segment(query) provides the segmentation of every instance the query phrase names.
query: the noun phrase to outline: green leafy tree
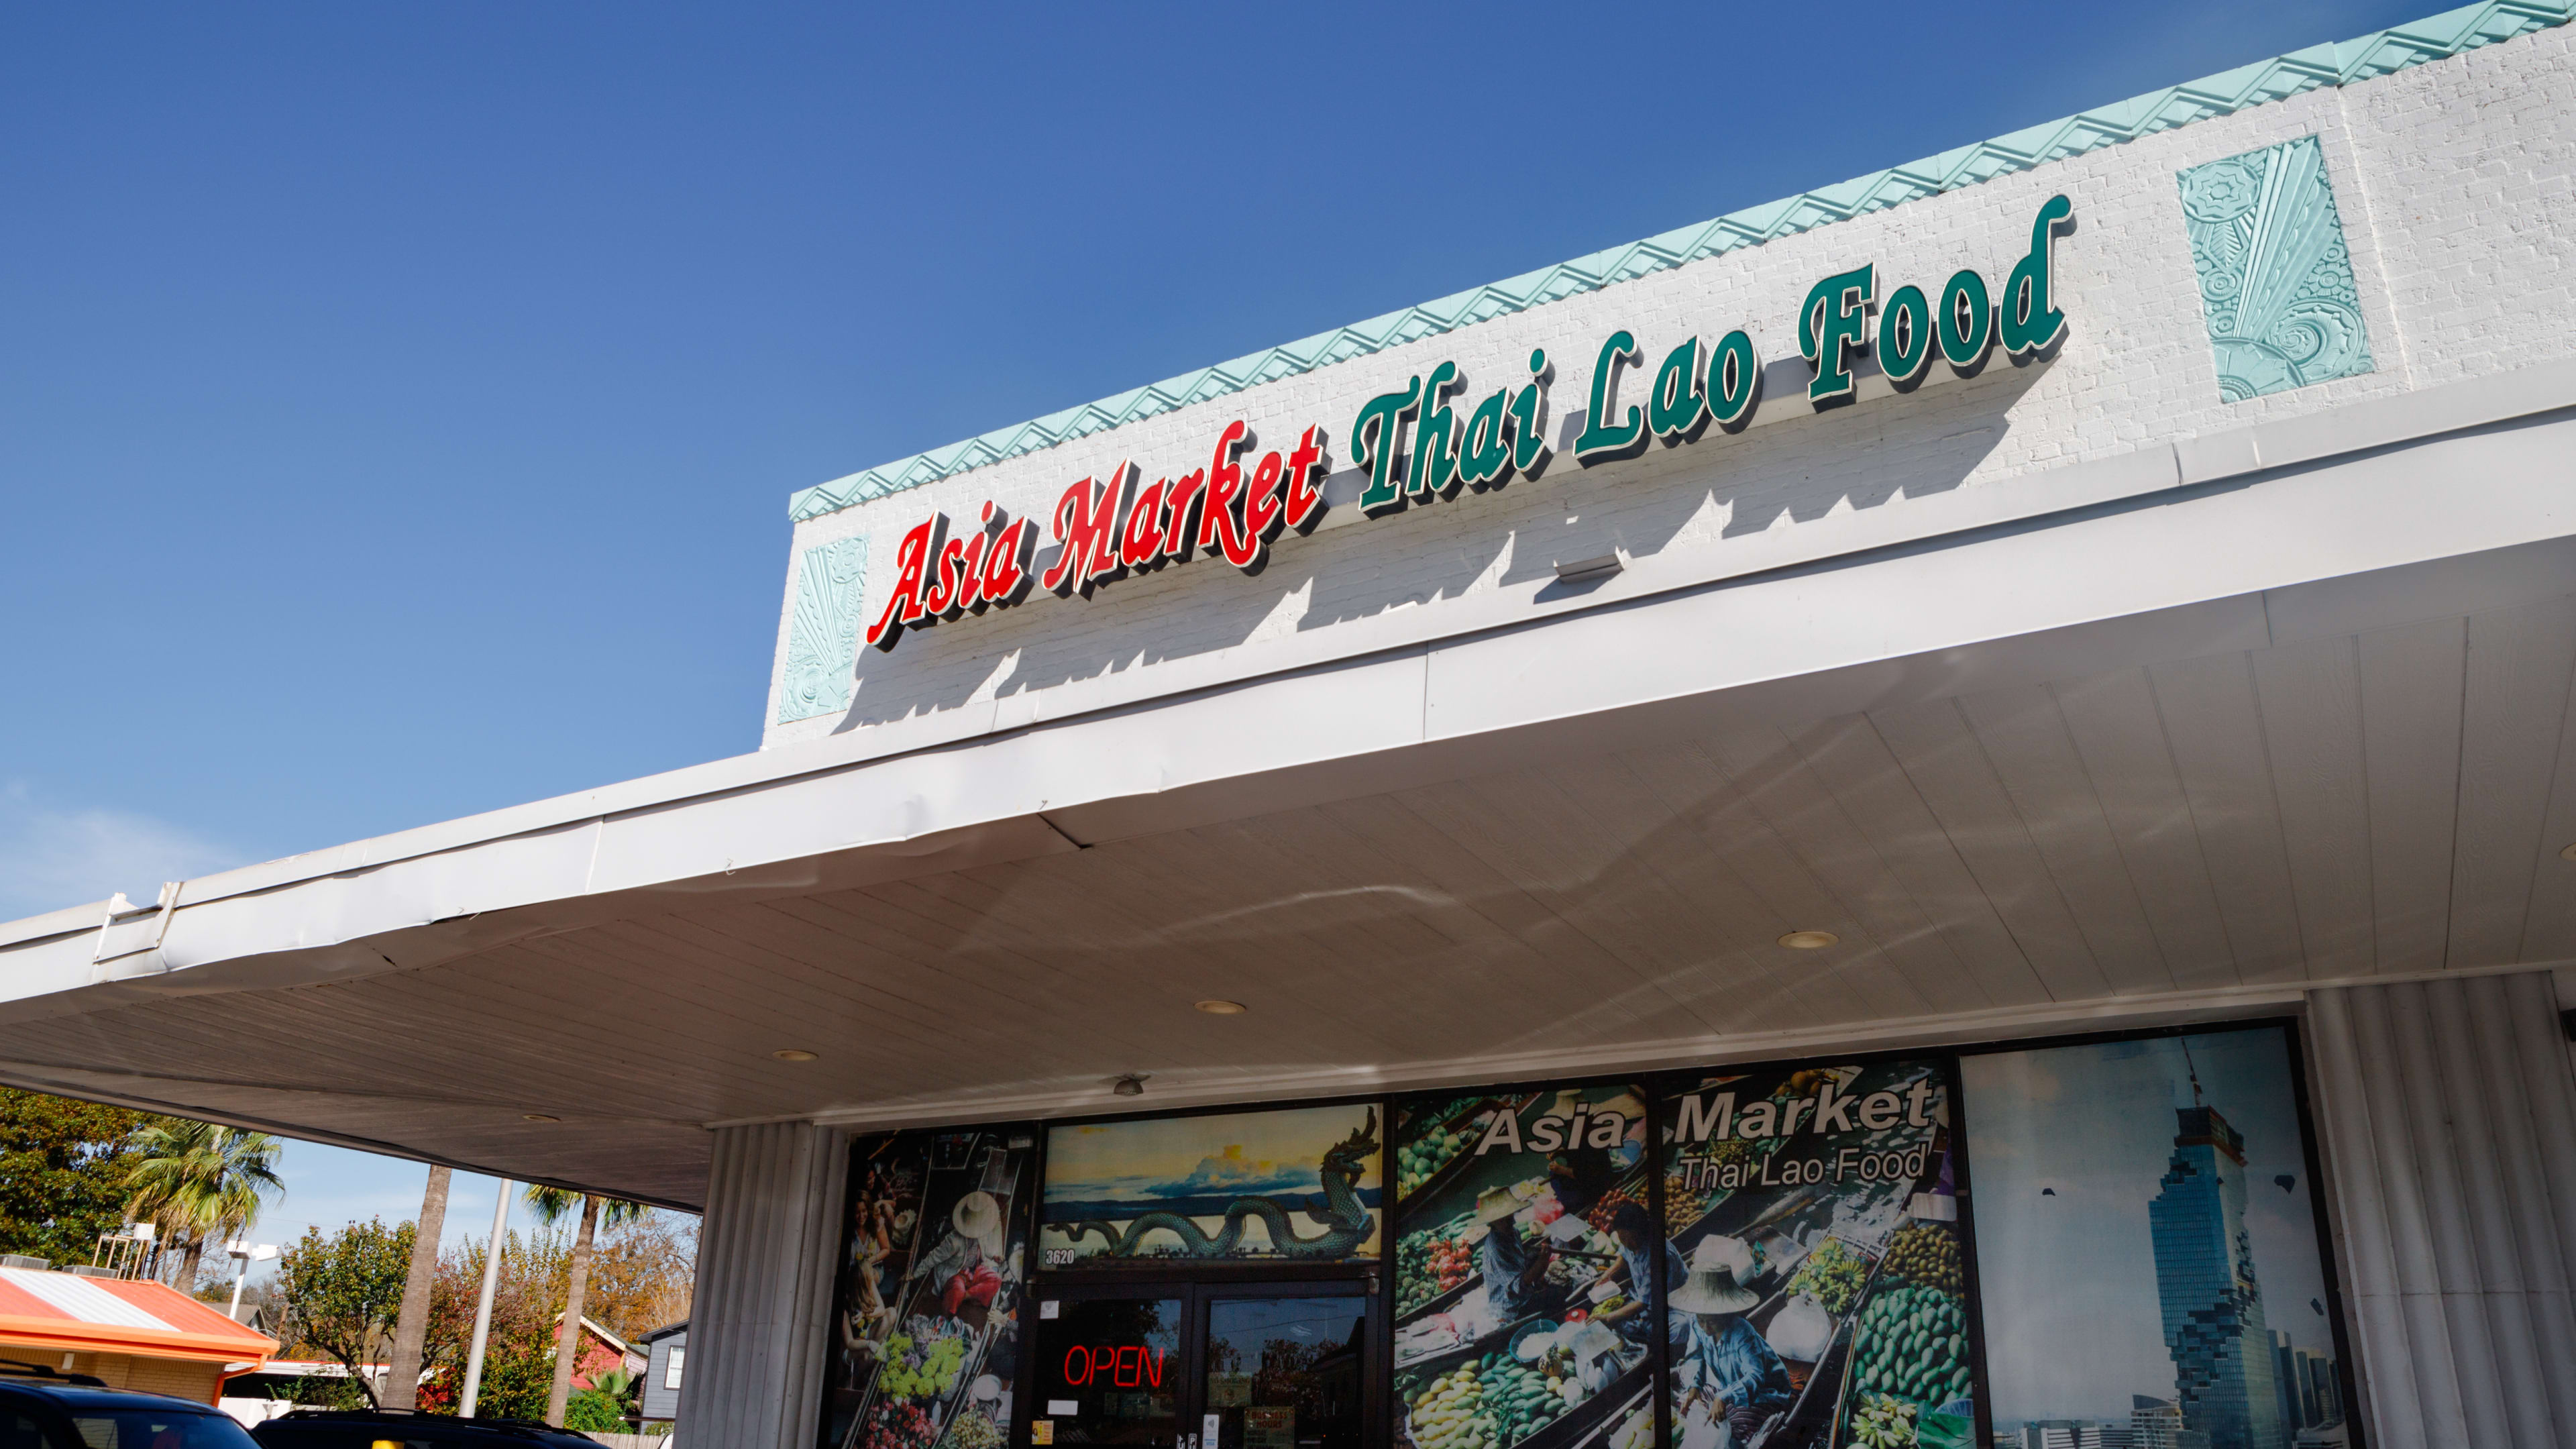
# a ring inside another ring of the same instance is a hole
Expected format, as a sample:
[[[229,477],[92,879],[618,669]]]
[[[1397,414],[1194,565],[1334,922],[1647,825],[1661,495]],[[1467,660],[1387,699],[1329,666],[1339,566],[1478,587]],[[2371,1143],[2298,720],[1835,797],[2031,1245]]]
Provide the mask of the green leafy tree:
[[[535,1420],[545,1411],[553,1357],[551,1342],[530,1333],[488,1344],[477,1408],[478,1417]]]
[[[34,1255],[61,1263],[88,1263],[98,1237],[121,1227],[129,1191],[124,1182],[138,1158],[131,1141],[140,1128],[169,1120],[123,1109],[11,1089],[0,1089],[0,1252]]]
[[[365,1377],[365,1365],[388,1357],[407,1276],[414,1229],[408,1222],[390,1227],[375,1219],[351,1224],[328,1236],[313,1227],[281,1257],[274,1290],[285,1314],[284,1332],[294,1355],[326,1358],[347,1368],[371,1407],[376,1402],[372,1382]]]
[[[597,1229],[604,1218],[613,1227],[633,1222],[647,1213],[643,1205],[619,1199],[533,1184],[526,1189],[526,1197],[540,1220],[551,1227],[578,1208],[579,1223],[570,1258],[568,1281],[544,1421],[551,1426],[563,1427],[573,1374],[581,1351],[582,1332],[580,1324],[587,1307],[585,1300]]]
[[[154,1221],[166,1239],[183,1246],[178,1282],[184,1291],[193,1291],[206,1245],[228,1241],[246,1233],[267,1202],[285,1192],[275,1168],[283,1144],[270,1135],[195,1121],[164,1119],[140,1127],[133,1139],[138,1156],[125,1181],[133,1194],[126,1207],[134,1219]]]
[[[553,1328],[568,1276],[569,1245],[562,1233],[541,1232],[505,1236],[477,1408],[478,1417],[537,1419],[544,1413],[554,1352]],[[424,1366],[433,1376],[421,1387],[417,1406],[429,1412],[456,1413],[487,1244],[471,1240],[441,1254],[424,1348]]]

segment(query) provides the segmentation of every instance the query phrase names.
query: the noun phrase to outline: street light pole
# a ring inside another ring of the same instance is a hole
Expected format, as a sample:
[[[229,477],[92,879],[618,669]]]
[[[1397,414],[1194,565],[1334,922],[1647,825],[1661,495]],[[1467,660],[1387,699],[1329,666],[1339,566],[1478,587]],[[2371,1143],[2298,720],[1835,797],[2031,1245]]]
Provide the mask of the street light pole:
[[[239,1310],[249,1265],[256,1261],[266,1261],[279,1256],[277,1246],[264,1244],[254,1247],[247,1242],[237,1241],[227,1245],[227,1253],[237,1260],[237,1275],[228,1315],[234,1321],[239,1322]]]
[[[497,1284],[503,1237],[510,1205],[512,1182],[503,1179],[499,1184],[491,1237],[487,1247],[485,1267],[459,1410],[460,1417],[471,1418],[475,1416],[490,1321]]]

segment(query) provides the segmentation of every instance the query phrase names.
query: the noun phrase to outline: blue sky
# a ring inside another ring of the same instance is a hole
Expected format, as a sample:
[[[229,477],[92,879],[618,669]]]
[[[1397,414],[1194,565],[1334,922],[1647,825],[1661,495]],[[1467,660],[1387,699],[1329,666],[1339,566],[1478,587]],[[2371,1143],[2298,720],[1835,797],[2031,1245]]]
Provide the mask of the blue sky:
[[[330,1232],[347,1223],[377,1217],[389,1222],[414,1220],[420,1210],[428,1169],[419,1163],[315,1143],[290,1141],[280,1166],[290,1190],[259,1222],[251,1241],[289,1247],[311,1226]],[[447,1244],[484,1239],[490,1232],[495,1179],[476,1174],[458,1173],[451,1175],[450,1198],[441,1238]],[[509,1227],[524,1234],[534,1225],[526,1203],[514,1196]],[[264,1267],[258,1277],[274,1270]]]
[[[755,748],[798,487],[1433,296],[2265,56],[2417,17],[2422,4],[2286,4],[1384,7],[346,6],[13,6],[0,19],[0,512],[10,549],[0,591],[0,919],[443,819]]]

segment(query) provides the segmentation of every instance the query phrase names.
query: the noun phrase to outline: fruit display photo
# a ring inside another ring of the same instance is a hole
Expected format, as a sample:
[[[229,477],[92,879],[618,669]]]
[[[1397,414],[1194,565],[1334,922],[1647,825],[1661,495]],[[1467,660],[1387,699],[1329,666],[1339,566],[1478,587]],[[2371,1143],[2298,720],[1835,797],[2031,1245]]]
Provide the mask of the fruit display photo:
[[[996,1449],[1007,1439],[1019,1346],[1021,1290],[1028,1264],[1035,1130],[1023,1127],[944,1132],[907,1132],[861,1138],[853,1144],[847,1229],[831,1324],[821,1442],[829,1449]]]
[[[1639,1087],[1613,1082],[1398,1100],[1390,1109],[1400,1194],[1395,1215],[1396,1296],[1394,1362],[1397,1449],[1652,1449],[1654,1424],[1650,1308],[1624,1281],[1621,1228],[1631,1243],[1652,1242],[1646,1106]]]
[[[1676,1280],[1668,1291],[1671,1431],[1676,1449],[1838,1449],[1845,1445],[1969,1449],[1977,1443],[1975,1337],[1951,1127],[1956,1089],[1948,1060],[1927,1058],[1794,1065],[1739,1074],[1699,1074],[1665,1083],[1660,1139],[1665,1235]]]

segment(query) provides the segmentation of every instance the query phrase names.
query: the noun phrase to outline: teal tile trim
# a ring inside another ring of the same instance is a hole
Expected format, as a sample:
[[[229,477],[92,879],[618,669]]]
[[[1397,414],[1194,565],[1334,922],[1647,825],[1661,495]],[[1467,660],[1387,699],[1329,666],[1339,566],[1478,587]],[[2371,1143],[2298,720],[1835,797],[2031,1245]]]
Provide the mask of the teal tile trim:
[[[1490,284],[985,434],[803,490],[790,498],[791,519],[802,521],[1199,402],[1774,239],[2318,89],[2370,79],[2569,22],[2576,14],[2576,0],[2491,0],[2339,43],[2323,44],[2145,95]]]
[[[804,549],[798,560],[796,594],[776,718],[778,725],[846,710],[851,700],[868,543],[866,536],[856,536]]]
[[[2349,255],[2318,138],[2314,135],[2182,170],[2177,176],[2223,401],[2233,402],[2371,371],[2374,367]]]

